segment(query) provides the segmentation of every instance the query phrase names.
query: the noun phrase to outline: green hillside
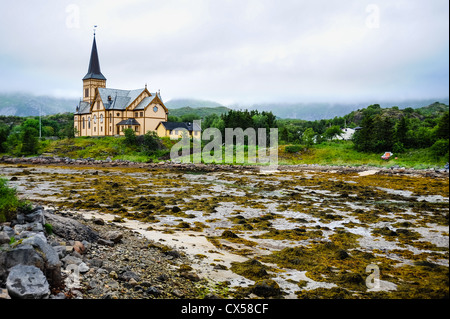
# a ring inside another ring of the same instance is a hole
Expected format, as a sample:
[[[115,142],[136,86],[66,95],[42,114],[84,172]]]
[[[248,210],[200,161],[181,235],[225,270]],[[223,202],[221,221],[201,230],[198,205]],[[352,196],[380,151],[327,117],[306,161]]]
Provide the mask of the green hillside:
[[[195,108],[189,107],[184,107],[176,109],[170,109],[169,107],[169,115],[171,116],[175,116],[180,118],[186,115],[195,115],[201,118],[203,118],[207,116],[212,114],[216,114],[220,116],[222,114],[228,113],[230,109],[226,107],[222,106],[217,106],[219,107],[199,107]]]

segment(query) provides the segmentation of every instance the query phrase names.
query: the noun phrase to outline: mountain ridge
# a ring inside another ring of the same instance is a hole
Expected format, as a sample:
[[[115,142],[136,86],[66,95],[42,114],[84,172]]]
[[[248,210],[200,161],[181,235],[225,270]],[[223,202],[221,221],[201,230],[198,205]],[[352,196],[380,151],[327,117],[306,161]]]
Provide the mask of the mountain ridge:
[[[324,119],[331,119],[337,116],[343,116],[349,113],[373,104],[378,104],[383,108],[397,106],[401,109],[410,107],[415,109],[433,104],[434,102],[438,102],[449,105],[449,98],[428,99],[424,99],[384,102],[338,103],[329,103],[325,102],[321,103],[261,103],[249,105],[243,105],[237,104],[229,105],[225,105],[212,101],[191,98],[169,99],[165,104],[172,113],[186,111],[188,107],[195,111],[195,109],[200,109],[215,108],[223,110],[230,109],[243,109],[263,111],[270,111],[279,118],[292,119],[300,119],[310,121]],[[69,112],[74,112],[79,99],[72,99],[58,98],[46,96],[38,96],[27,93],[20,92],[16,93],[0,93],[0,115],[29,116],[38,116],[40,111],[42,115],[48,115]]]

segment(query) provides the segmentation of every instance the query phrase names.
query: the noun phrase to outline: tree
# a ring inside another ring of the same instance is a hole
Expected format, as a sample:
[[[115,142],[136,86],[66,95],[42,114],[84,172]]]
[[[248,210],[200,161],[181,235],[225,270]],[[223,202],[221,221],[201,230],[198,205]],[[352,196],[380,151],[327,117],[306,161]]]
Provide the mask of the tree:
[[[438,123],[438,126],[436,131],[436,135],[437,139],[449,139],[449,113],[447,110],[440,119]]]
[[[334,125],[326,129],[324,135],[327,139],[331,140],[337,136],[341,136],[343,132],[342,131],[339,125]]]
[[[5,143],[7,140],[9,133],[10,132],[9,127],[5,126],[0,126],[0,153],[6,152],[7,149]]]
[[[305,144],[307,148],[310,148],[314,143],[314,138],[316,134],[312,128],[307,128],[304,132],[302,136],[303,143]]]
[[[406,116],[403,116],[397,124],[395,132],[395,136],[396,142],[401,143],[404,145],[407,145],[408,141],[407,135],[408,129],[408,124]]]
[[[360,130],[356,131],[353,137],[354,147],[355,145],[356,150],[364,152],[370,152],[374,150],[374,121],[372,116],[368,115],[363,117],[361,124],[362,128]]]
[[[36,129],[31,126],[28,126],[23,129],[22,138],[22,140],[21,153],[25,155],[32,155],[37,153],[39,145],[38,136],[37,138],[38,133]]]
[[[125,145],[130,146],[135,146],[137,143],[136,135],[134,130],[130,128],[124,130],[125,139],[124,141]]]

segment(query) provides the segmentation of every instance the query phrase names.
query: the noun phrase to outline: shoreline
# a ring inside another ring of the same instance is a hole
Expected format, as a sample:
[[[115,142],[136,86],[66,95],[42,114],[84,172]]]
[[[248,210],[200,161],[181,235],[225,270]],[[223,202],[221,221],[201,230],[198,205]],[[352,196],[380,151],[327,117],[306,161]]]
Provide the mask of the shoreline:
[[[96,160],[91,158],[83,159],[73,159],[65,157],[49,156],[23,157],[2,156],[0,159],[0,164],[18,164],[41,165],[68,166],[80,167],[127,168],[168,169],[203,172],[226,171],[259,171],[262,173],[269,173],[274,171],[272,166],[259,165],[221,164],[187,163],[164,162],[152,163],[147,163],[135,162],[124,160]],[[308,171],[348,173],[371,174],[421,175],[426,177],[449,178],[449,170],[442,168],[417,169],[394,166],[389,168],[388,167],[366,166],[368,165],[354,166],[350,165],[346,166],[330,165],[308,164],[286,164],[274,166],[276,171]]]

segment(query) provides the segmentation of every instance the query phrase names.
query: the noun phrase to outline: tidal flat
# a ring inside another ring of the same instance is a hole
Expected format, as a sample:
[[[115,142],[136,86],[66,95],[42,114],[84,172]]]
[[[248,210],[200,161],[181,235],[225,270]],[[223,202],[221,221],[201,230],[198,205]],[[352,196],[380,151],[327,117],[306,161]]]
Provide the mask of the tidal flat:
[[[227,289],[227,297],[238,298],[273,297],[284,298],[449,298],[449,176],[427,176],[423,174],[394,174],[376,170],[363,172],[349,170],[317,171],[307,169],[266,172],[242,169],[206,172],[161,168],[56,166],[0,164],[0,175],[10,179],[10,185],[16,188],[20,197],[56,210],[77,212],[87,218],[98,217],[134,230],[143,236],[180,250],[192,259],[194,268],[200,276]]]

